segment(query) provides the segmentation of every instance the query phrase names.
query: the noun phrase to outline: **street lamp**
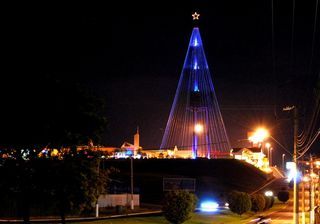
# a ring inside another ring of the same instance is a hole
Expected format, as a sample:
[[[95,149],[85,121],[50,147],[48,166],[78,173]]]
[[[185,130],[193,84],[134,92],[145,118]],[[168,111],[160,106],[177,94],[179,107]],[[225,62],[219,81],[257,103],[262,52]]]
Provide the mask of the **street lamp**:
[[[196,134],[201,134],[203,132],[204,128],[202,124],[198,123],[196,125],[195,123],[194,130]]]
[[[131,210],[134,210],[134,206],[133,191],[133,156],[131,156],[130,159],[131,175],[131,197],[130,206]]]
[[[198,135],[199,135],[204,132],[204,127],[201,123],[197,123],[194,125],[193,136],[193,158],[196,158],[198,155],[198,151],[197,153],[198,149],[197,149],[198,147]]]
[[[269,131],[267,129],[263,128],[258,128],[253,134],[253,135],[248,137],[249,141],[253,142],[254,144],[261,143],[267,138],[270,136]]]
[[[284,172],[285,168],[284,170],[285,165],[284,167],[284,162],[285,154],[282,154],[282,168]]]

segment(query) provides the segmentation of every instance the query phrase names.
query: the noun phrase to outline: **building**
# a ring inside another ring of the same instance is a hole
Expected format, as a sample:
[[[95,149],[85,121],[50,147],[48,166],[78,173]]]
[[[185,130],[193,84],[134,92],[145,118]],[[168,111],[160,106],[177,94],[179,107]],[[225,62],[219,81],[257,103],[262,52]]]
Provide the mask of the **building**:
[[[139,128],[137,128],[137,132],[134,136],[134,143],[125,142],[119,147],[109,147],[97,145],[94,145],[92,140],[89,140],[88,145],[85,145],[77,146],[77,151],[91,149],[89,150],[100,151],[106,153],[108,157],[121,158],[126,158],[132,156],[136,157],[140,157],[141,155],[140,150],[141,152],[142,148],[140,145],[140,141]]]
[[[263,153],[262,148],[258,147],[253,147],[249,148],[234,148],[230,150],[230,156],[235,159],[242,160],[253,165],[262,170],[268,172],[270,171],[268,158],[265,157],[267,156]]]

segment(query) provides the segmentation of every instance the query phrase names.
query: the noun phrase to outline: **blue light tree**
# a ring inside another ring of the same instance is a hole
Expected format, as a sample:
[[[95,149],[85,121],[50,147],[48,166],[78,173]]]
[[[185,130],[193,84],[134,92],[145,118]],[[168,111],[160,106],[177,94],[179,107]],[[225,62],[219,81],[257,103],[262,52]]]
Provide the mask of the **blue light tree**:
[[[181,150],[192,150],[192,158],[200,157],[215,158],[227,155],[231,149],[225,127],[219,107],[209,69],[205,55],[201,38],[199,28],[195,27],[192,33],[187,53],[180,78],[171,110],[160,148],[163,149],[173,149],[175,145]]]

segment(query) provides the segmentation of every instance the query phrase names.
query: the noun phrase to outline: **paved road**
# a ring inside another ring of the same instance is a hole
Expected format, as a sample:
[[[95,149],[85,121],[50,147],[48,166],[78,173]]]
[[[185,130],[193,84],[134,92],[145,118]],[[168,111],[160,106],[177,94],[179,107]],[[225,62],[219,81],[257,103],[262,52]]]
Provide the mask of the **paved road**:
[[[273,212],[275,213],[270,214],[270,216],[272,219],[272,223],[279,224],[292,224],[293,220],[293,211],[292,213],[293,208],[292,205],[288,205],[286,208],[279,211]]]

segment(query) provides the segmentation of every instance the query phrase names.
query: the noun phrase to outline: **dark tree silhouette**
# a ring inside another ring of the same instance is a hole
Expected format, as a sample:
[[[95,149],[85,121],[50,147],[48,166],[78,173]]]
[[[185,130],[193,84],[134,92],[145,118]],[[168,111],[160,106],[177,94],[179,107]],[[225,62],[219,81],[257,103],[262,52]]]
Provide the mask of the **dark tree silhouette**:
[[[3,111],[5,115],[1,117],[3,131],[1,145],[20,148],[33,147],[42,147],[48,145],[56,147],[87,143],[90,138],[96,143],[99,143],[106,126],[106,118],[105,103],[102,99],[97,97],[84,86],[75,80],[55,75],[43,75],[36,80],[34,77],[32,82],[26,78],[25,80],[17,80],[14,84],[15,88],[12,89],[10,101],[4,101],[7,104]]]
[[[288,201],[289,199],[289,192],[287,191],[279,191],[277,196],[280,201],[284,203]]]

